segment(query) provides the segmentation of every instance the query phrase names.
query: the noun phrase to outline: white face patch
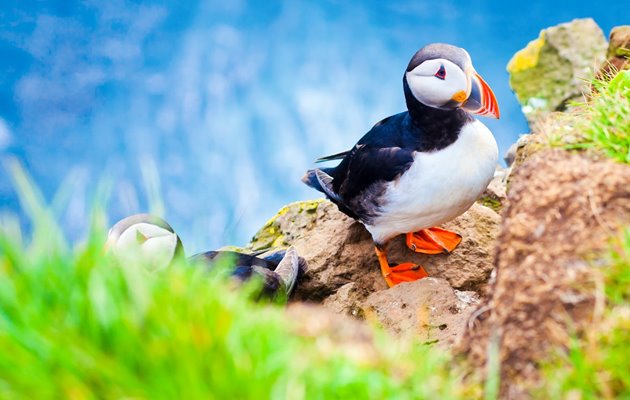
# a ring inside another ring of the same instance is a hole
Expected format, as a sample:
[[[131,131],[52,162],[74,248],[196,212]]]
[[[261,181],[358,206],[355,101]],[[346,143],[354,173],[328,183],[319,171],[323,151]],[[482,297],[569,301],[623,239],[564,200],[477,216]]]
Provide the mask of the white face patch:
[[[175,255],[178,241],[176,234],[168,230],[153,224],[141,222],[133,225],[126,229],[111,245],[111,249],[117,257],[125,261],[130,262],[140,261],[150,269],[155,270],[164,268],[169,265]]]
[[[455,94],[462,91],[466,93],[467,97],[470,93],[470,87],[467,76],[461,68],[449,60],[443,59],[432,59],[422,63],[412,70],[406,73],[406,78],[410,89],[414,97],[423,104],[432,107],[441,108],[451,100]],[[443,76],[443,79],[435,75],[437,74]]]

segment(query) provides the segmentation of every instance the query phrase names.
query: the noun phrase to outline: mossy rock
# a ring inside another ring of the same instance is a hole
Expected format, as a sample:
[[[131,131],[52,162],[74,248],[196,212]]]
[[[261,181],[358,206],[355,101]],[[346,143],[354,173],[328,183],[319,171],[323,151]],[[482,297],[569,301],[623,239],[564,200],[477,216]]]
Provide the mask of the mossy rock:
[[[510,84],[522,106],[523,112],[531,123],[541,112],[560,111],[564,110],[570,101],[581,99],[584,92],[588,90],[588,80],[594,76],[593,67],[599,65],[604,61],[607,45],[603,32],[595,22],[590,19],[578,19],[540,31],[539,37],[531,42],[523,49],[515,54],[508,64],[507,69],[510,74]]]
[[[607,57],[609,60],[614,57],[622,57],[626,59],[630,58],[630,25],[624,25],[615,27],[611,30],[610,37],[609,46],[607,52]]]
[[[287,246],[293,238],[286,237],[287,224],[293,226],[310,227],[315,221],[317,217],[316,211],[324,199],[311,200],[295,202],[285,206],[260,229],[253,237],[247,247],[255,251],[271,248]]]
[[[489,208],[493,210],[498,213],[500,213],[503,206],[502,203],[502,199],[499,199],[493,196],[487,195],[481,195],[483,196],[479,198],[478,202],[484,206]]]
[[[611,31],[609,38],[609,44],[606,57],[608,57],[601,67],[597,77],[600,79],[607,80],[613,76],[619,71],[630,69],[630,25],[614,27]]]

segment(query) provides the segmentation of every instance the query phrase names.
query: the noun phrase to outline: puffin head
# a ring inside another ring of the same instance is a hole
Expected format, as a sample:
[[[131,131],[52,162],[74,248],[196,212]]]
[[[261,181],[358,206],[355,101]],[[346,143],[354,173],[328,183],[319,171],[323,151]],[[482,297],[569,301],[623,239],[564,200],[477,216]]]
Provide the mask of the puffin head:
[[[419,50],[411,59],[405,73],[403,80],[405,84],[407,103],[417,101],[427,106],[445,110],[461,108],[471,113],[492,117],[499,118],[499,110],[495,95],[487,84],[476,72],[472,65],[470,56],[465,49],[446,44],[437,43],[428,45]]]
[[[145,262],[150,269],[157,270],[169,266],[173,260],[183,254],[183,247],[181,241],[170,225],[159,217],[147,214],[136,214],[118,221],[109,231],[105,248],[124,261],[135,261],[139,258]]]

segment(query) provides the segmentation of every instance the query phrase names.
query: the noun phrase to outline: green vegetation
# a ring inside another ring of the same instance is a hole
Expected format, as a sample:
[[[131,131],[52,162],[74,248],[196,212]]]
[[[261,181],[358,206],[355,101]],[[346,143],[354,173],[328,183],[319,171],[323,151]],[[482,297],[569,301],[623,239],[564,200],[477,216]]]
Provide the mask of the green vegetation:
[[[552,144],[561,144],[570,149],[587,149],[602,153],[620,162],[630,164],[630,71],[622,71],[609,81],[593,80],[592,85],[595,90],[592,99],[577,111],[569,114],[561,114],[559,118],[572,126],[570,130],[575,136],[568,136],[572,140],[561,140],[567,137],[567,131],[557,133],[554,141],[552,134]],[[565,137],[559,139],[558,135]]]
[[[630,398],[630,278],[630,227],[613,238],[610,250],[593,262],[596,285],[596,304],[593,324],[583,334],[573,336],[566,353],[557,354],[544,368],[545,381],[540,393],[550,398],[603,399]],[[570,150],[583,150],[608,157],[623,163],[630,164],[630,71],[622,71],[610,80],[592,81],[593,96],[586,105],[580,105],[576,110],[557,115],[552,122],[553,128],[547,138],[551,147],[560,147]]]
[[[502,208],[502,204],[500,200],[490,196],[483,195],[481,198],[479,198],[478,202],[487,207],[490,208],[498,213],[500,213]]]
[[[20,168],[14,170],[24,207],[32,219],[33,234],[24,242],[17,220],[4,216],[0,226],[0,398],[64,398],[79,399],[102,398],[193,398],[242,399],[361,398],[372,399],[469,398],[479,396],[476,387],[462,385],[462,372],[454,368],[449,357],[439,349],[422,345],[411,340],[393,339],[375,329],[373,340],[352,345],[338,343],[332,334],[310,335],[301,332],[298,322],[288,320],[282,307],[250,301],[247,290],[233,291],[222,273],[208,273],[201,268],[179,265],[157,272],[149,272],[140,265],[122,265],[103,251],[106,224],[102,213],[93,212],[92,230],[84,243],[73,248],[64,240],[52,214]]]
[[[630,341],[630,228],[623,231],[614,241],[602,265],[598,298],[606,302],[606,306],[601,315],[596,315],[594,322],[582,338],[574,338],[571,342],[567,354],[561,355],[545,368],[545,392],[552,398],[564,398],[570,394],[571,398],[590,399],[603,399],[630,398],[630,349],[628,345]]]

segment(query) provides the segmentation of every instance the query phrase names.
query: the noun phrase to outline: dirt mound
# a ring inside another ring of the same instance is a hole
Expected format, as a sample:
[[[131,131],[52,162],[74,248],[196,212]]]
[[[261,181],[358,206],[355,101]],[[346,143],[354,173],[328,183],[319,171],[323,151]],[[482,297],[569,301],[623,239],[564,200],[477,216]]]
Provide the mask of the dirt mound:
[[[452,254],[427,256],[413,253],[406,246],[402,236],[392,241],[388,247],[390,259],[395,262],[411,261],[423,265],[433,279],[424,283],[416,283],[388,289],[380,272],[371,237],[362,225],[344,215],[329,201],[317,200],[290,204],[285,207],[255,235],[248,247],[255,250],[271,247],[292,245],[308,262],[308,270],[297,286],[293,300],[320,303],[326,308],[335,312],[362,318],[368,313],[375,316],[386,328],[396,332],[431,332],[423,337],[427,340],[443,340],[448,344],[461,330],[450,327],[461,327],[461,319],[467,317],[475,302],[471,300],[467,303],[460,298],[473,299],[472,295],[460,291],[484,292],[492,269],[492,251],[494,239],[498,233],[500,216],[490,208],[476,204],[467,212],[443,227],[462,233],[463,241]],[[418,309],[437,309],[452,310],[444,314],[446,319],[434,313],[430,315],[427,323],[416,323]],[[436,285],[445,293],[439,297],[424,295],[425,290],[437,292],[431,288]],[[436,330],[431,327],[446,325],[449,329]],[[380,312],[387,306],[389,313]],[[395,305],[400,308],[399,312],[394,310]],[[407,323],[410,314],[413,321]]]
[[[499,350],[503,397],[514,398],[524,395],[527,387],[538,380],[537,363],[545,357],[552,346],[565,345],[571,328],[579,330],[589,324],[593,310],[593,299],[588,290],[592,280],[589,264],[585,260],[597,253],[620,225],[630,223],[630,167],[605,160],[596,161],[561,150],[543,150],[531,156],[513,173],[496,255],[496,274],[488,298],[482,302],[469,322],[460,348],[481,371],[488,360],[488,349],[494,346]]]

